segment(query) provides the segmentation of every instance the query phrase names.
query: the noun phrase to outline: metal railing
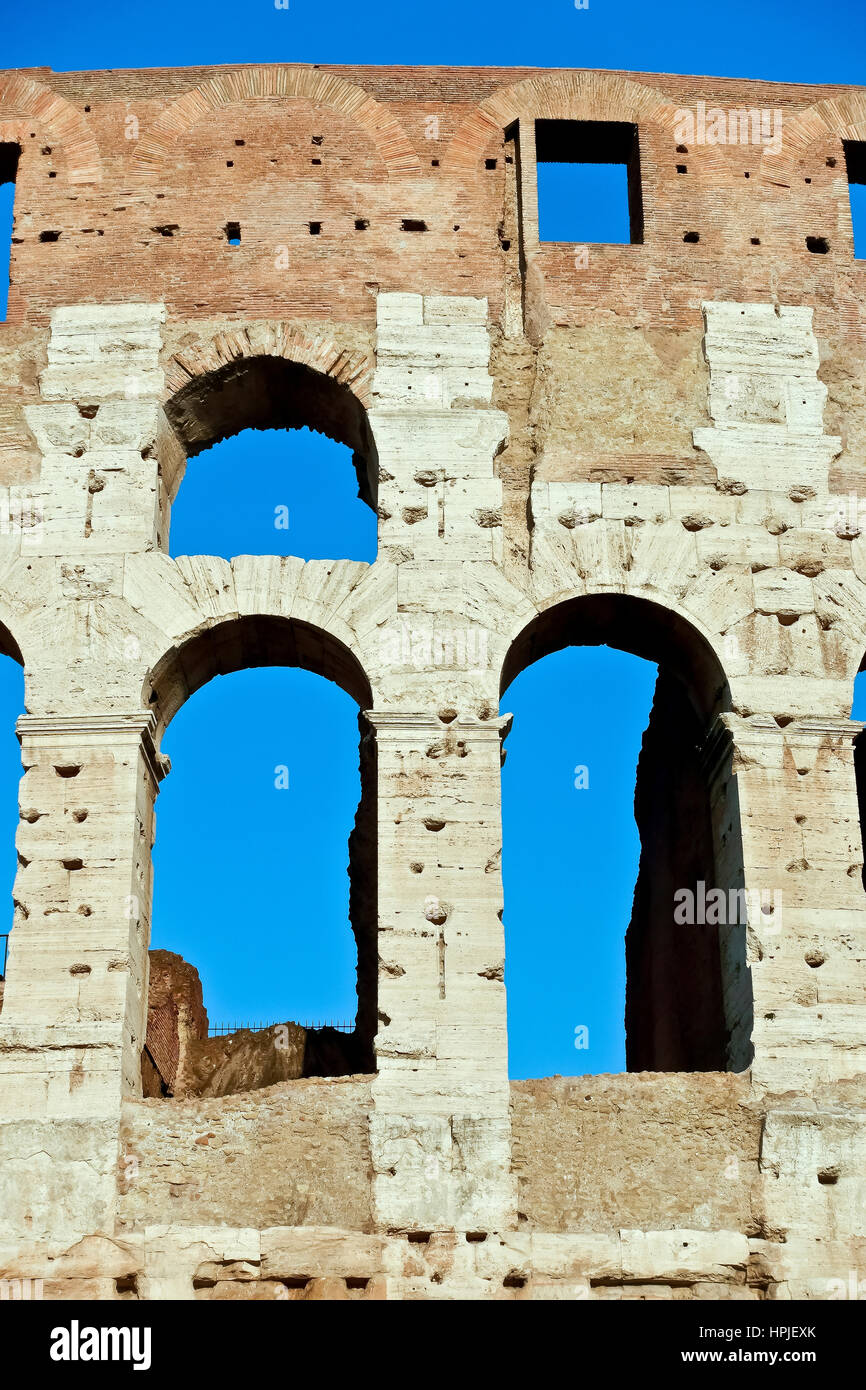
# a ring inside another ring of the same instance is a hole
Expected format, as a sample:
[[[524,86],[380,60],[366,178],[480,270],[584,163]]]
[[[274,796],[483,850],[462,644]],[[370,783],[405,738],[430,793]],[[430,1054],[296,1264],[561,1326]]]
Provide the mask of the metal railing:
[[[355,1031],[355,1021],[343,1020],[319,1020],[315,1021],[305,1020],[285,1020],[265,1022],[248,1021],[214,1024],[209,1025],[208,1033],[210,1037],[224,1036],[243,1030],[257,1032],[281,1027],[290,1022],[295,1022],[307,1031],[311,1031],[330,1027],[339,1032],[350,1033]]]

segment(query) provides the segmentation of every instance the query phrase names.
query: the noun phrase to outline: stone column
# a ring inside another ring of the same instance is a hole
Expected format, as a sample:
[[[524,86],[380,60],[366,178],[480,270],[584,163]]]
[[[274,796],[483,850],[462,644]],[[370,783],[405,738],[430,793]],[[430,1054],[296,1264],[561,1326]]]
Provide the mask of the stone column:
[[[18,727],[25,770],[20,789],[20,822],[16,840],[19,864],[14,890],[15,920],[10,942],[6,990],[0,1024],[0,1166],[4,1179],[3,1209],[11,1230],[26,1222],[29,1238],[69,1242],[77,1233],[110,1228],[122,1097],[140,1094],[140,1053],[145,1035],[154,797],[164,768],[153,747],[153,714],[137,713],[23,716]],[[47,1166],[45,1184],[34,1182],[31,1164]],[[27,1200],[15,1196],[25,1171]],[[37,1194],[45,1192],[44,1211]]]
[[[734,744],[733,770],[741,824],[745,885],[750,894],[747,954],[754,997],[754,1080],[769,1090],[789,1090],[793,1080],[804,1089],[850,1077],[862,1070],[862,1049],[866,1041],[866,913],[861,874],[863,856],[854,767],[853,742],[864,725],[842,718],[803,718],[780,726],[771,716],[723,716]]]
[[[433,713],[370,713],[377,734],[379,779],[379,1022],[372,1136],[375,1211],[381,1228],[487,1230],[513,1225],[515,1199],[510,1171],[510,1127],[500,859],[500,722],[457,718],[447,722]]]

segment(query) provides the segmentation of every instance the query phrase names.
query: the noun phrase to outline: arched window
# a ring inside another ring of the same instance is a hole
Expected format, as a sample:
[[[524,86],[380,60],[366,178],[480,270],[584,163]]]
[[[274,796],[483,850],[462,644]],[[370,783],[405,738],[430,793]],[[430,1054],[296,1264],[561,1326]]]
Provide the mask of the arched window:
[[[175,769],[164,786],[156,845],[150,1008],[142,1075],[146,1094],[226,1094],[301,1076],[372,1072],[376,1009],[375,748],[361,710],[371,708],[370,687],[352,655],[328,634],[292,620],[260,617],[223,622],[169,653],[151,675],[148,699],[166,733],[161,745]]]
[[[512,1075],[585,1074],[618,1070],[741,1070],[751,1056],[751,999],[745,960],[746,912],[736,784],[731,774],[730,743],[716,716],[728,706],[727,687],[722,669],[707,642],[679,616],[646,600],[606,594],[555,605],[530,624],[512,647],[503,675],[503,713],[515,714],[503,778],[506,969]]]
[[[350,389],[330,376],[281,357],[250,357],[196,377],[170,400],[165,410],[179,446],[165,447],[162,459],[164,533],[171,508],[170,554],[209,554],[230,558],[242,554],[277,554],[309,559],[349,559],[371,561],[376,557],[377,459],[364,408]]]

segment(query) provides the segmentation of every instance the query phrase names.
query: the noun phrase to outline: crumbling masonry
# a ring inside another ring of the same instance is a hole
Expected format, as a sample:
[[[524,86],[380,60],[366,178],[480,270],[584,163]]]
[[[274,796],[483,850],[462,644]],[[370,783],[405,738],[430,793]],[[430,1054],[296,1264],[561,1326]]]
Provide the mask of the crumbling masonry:
[[[9,309],[0,331],[0,637],[27,672],[15,911],[0,1028],[0,1275],[41,1280],[51,1298],[769,1298],[853,1296],[866,1282],[866,940],[852,688],[866,649],[866,551],[858,499],[866,449],[866,263],[855,261],[848,184],[864,177],[866,92],[582,71],[265,67],[78,74],[33,70],[0,75],[0,175],[17,179]],[[185,698],[216,674],[258,664],[302,665],[340,683],[359,703],[365,793],[353,842],[353,924],[359,940],[358,1074],[301,1077],[222,1097],[143,1099],[154,801],[167,768],[160,737]],[[628,1074],[508,1083],[500,854],[501,689],[529,662],[564,645],[601,641],[659,661],[661,678],[640,764],[637,805],[644,849],[628,946]],[[168,556],[170,513],[188,457],[240,428],[306,424],[352,446],[362,495],[380,516],[376,563]],[[536,159],[603,156],[606,140],[629,165],[632,243],[584,247],[539,241]],[[675,924],[673,893],[698,882],[762,905],[746,923]],[[781,114],[781,147],[738,118],[736,139],[684,138],[681,115],[703,108]]]

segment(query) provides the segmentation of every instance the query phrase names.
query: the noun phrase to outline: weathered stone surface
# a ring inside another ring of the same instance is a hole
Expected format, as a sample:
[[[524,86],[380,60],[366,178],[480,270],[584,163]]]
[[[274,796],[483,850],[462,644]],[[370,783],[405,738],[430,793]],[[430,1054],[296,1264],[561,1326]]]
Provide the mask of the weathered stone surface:
[[[47,1297],[319,1300],[857,1298],[866,1255],[862,1216],[866,951],[860,806],[866,806],[866,755],[850,699],[866,646],[866,569],[860,493],[866,414],[862,268],[854,261],[843,140],[866,139],[856,91],[606,73],[247,65],[189,72],[10,75],[0,142],[20,145],[9,310],[0,335],[0,648],[26,667],[14,923],[0,1017],[0,1277],[43,1279]],[[264,661],[301,665],[338,682],[360,705],[362,797],[350,846],[352,924],[358,947],[358,1022],[351,1040],[295,1031],[279,1058],[268,1035],[210,1039],[192,979],[172,984],[149,960],[155,798],[169,768],[159,741],[186,698],[215,675]],[[618,645],[661,665],[635,800],[644,849],[628,944],[628,1075],[508,1082],[499,775],[508,719],[499,695],[531,660],[573,643]],[[189,457],[241,428],[320,429],[352,449],[360,496],[379,514],[376,562],[268,556],[168,556],[171,509]],[[588,247],[539,241],[535,118],[631,123],[639,127],[644,242]],[[697,104],[778,108],[799,135],[782,152],[698,143],[676,159],[671,112]],[[672,894],[700,883],[733,915],[671,922]],[[228,171],[240,243],[230,246],[225,193]],[[805,244],[806,227],[832,231],[824,255]],[[816,121],[811,108],[830,96],[835,117]],[[134,141],[120,133],[119,109],[138,124]]]

